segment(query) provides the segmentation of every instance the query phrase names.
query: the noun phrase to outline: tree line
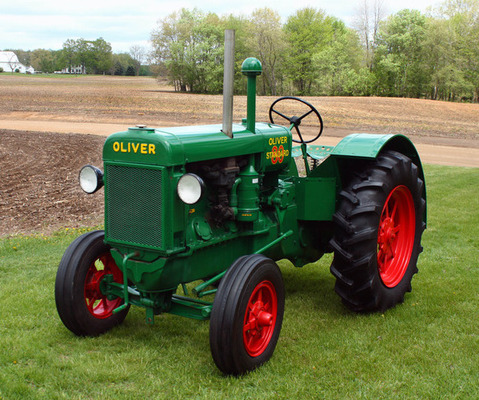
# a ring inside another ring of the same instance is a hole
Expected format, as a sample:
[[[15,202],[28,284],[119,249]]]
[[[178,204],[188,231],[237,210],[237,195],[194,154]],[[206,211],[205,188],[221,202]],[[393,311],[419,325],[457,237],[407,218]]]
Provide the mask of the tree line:
[[[101,38],[92,41],[81,38],[79,39],[68,39],[64,42],[61,50],[53,50],[39,49],[28,51],[12,49],[20,60],[24,65],[31,65],[37,71],[49,73],[66,69],[70,72],[74,69],[82,73],[138,76],[139,75],[150,75],[149,67],[144,64],[147,54],[146,50],[140,46],[132,46],[129,53],[122,53],[114,54],[110,43]]]
[[[219,93],[222,89],[223,37],[225,29],[236,29],[235,78],[235,93],[244,93],[246,89],[240,71],[241,61],[250,56],[258,57],[263,66],[263,75],[259,78],[258,91],[264,95],[306,95],[381,96],[410,97],[457,101],[479,101],[479,2],[475,0],[447,0],[440,6],[424,14],[416,10],[405,9],[387,17],[383,16],[383,0],[363,0],[351,29],[345,23],[319,9],[308,7],[297,11],[282,23],[279,14],[270,8],[257,9],[247,16],[228,15],[223,17],[196,9],[181,9],[160,20],[151,37],[153,56],[160,68],[177,90],[206,93]]]

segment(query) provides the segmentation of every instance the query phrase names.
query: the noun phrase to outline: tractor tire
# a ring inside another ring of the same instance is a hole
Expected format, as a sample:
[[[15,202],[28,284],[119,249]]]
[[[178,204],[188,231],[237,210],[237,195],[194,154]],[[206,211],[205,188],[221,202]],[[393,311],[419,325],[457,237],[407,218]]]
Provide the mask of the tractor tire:
[[[238,375],[243,374],[256,368],[269,360],[274,352],[279,336],[283,319],[285,291],[281,273],[276,263],[262,255],[251,255],[242,257],[235,261],[222,279],[215,297],[210,322],[210,347],[215,364],[224,374]]]
[[[411,291],[411,279],[417,271],[418,256],[422,252],[421,237],[425,227],[425,196],[424,183],[418,175],[418,167],[405,155],[392,151],[386,151],[365,166],[364,170],[356,174],[341,192],[339,206],[333,217],[335,230],[330,243],[334,251],[334,258],[330,269],[336,279],[335,290],[347,307],[355,312],[383,311],[403,302],[405,293]]]
[[[111,329],[115,326],[123,322],[129,310],[129,307],[113,315],[113,310],[123,304],[123,299],[117,298],[110,300],[100,291],[100,283],[105,275],[111,274],[115,282],[123,283],[123,274],[115,263],[110,253],[110,247],[104,243],[104,231],[92,231],[81,236],[72,242],[65,252],[60,262],[56,277],[55,288],[55,299],[58,313],[65,326],[77,336],[97,336]]]

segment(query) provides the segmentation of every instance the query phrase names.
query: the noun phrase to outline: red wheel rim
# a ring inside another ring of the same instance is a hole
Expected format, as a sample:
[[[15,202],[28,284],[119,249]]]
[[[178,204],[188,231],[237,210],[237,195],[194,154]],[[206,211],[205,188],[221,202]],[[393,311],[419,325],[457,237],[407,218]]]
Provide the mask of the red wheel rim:
[[[383,208],[379,225],[377,252],[377,258],[380,277],[385,286],[393,288],[401,281],[405,274],[410,260],[413,248],[415,232],[415,211],[414,202],[410,190],[405,186],[401,185],[394,188],[388,197]]]
[[[256,357],[262,354],[267,347],[273,335],[277,317],[277,308],[278,304],[276,290],[271,282],[265,280],[258,284],[251,295],[246,308],[243,329],[243,335],[244,345],[247,352],[251,357]]]
[[[84,293],[85,300],[88,310],[95,318],[102,319],[110,317],[114,309],[121,305],[123,300],[120,298],[110,300],[101,292],[100,283],[105,276],[109,274],[113,275],[113,281],[123,283],[123,275],[115,263],[110,253],[108,252],[98,257],[94,262],[92,262],[87,272],[85,280]]]

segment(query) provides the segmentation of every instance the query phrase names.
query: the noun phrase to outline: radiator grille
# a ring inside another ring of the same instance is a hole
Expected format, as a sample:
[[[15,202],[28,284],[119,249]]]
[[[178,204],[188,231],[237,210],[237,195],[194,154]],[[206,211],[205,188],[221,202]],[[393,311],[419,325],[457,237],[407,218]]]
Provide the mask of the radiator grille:
[[[139,246],[147,246],[161,249],[163,245],[162,217],[162,170],[120,166],[108,165],[106,169],[106,202],[107,206],[106,221],[106,233],[108,239]]]

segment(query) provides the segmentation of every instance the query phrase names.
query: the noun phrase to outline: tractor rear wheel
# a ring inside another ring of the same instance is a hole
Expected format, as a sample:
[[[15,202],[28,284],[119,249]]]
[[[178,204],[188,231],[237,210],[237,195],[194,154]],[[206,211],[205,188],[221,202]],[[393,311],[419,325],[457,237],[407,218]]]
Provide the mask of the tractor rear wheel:
[[[93,231],[82,235],[72,242],[63,255],[58,268],[55,285],[55,297],[57,310],[62,321],[67,328],[78,336],[97,336],[122,323],[128,313],[129,307],[113,315],[113,310],[120,306],[124,301],[120,298],[110,299],[101,292],[100,284],[105,275],[113,275],[113,281],[123,283],[123,274],[115,263],[110,253],[110,247],[104,243],[104,231]]]
[[[335,290],[340,296],[347,307],[357,312],[385,310],[403,301],[405,292],[411,291],[411,279],[417,271],[417,259],[422,250],[421,237],[425,227],[424,218],[425,209],[424,184],[418,174],[418,168],[409,158],[398,152],[386,151],[356,175],[340,194],[340,204],[334,216],[335,228],[334,236],[330,243],[334,250],[334,257],[331,267],[331,272],[336,278]]]
[[[243,256],[233,263],[221,281],[214,300],[210,323],[210,345],[213,358],[218,368],[225,374],[239,375],[255,369],[270,359],[273,353],[279,337],[282,323],[284,308],[284,285],[281,273],[276,263],[262,255]]]

